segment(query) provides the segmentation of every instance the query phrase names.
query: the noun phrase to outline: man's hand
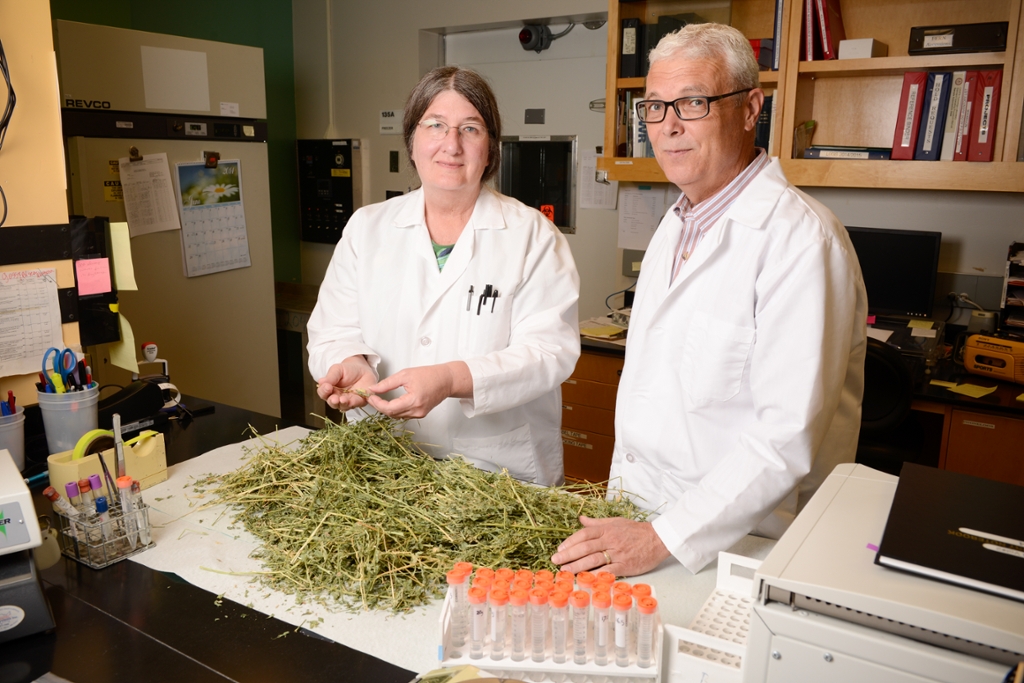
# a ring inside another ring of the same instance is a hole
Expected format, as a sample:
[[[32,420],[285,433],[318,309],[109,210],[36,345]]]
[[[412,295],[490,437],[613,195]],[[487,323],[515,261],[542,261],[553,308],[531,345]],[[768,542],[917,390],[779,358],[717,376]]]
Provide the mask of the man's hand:
[[[650,522],[638,522],[619,517],[614,518],[594,519],[581,516],[580,521],[584,528],[574,533],[561,544],[550,560],[564,571],[577,572],[601,568],[618,576],[631,576],[642,574],[655,568],[670,554]]]
[[[355,391],[365,392],[368,387],[377,381],[376,375],[363,356],[359,355],[347,358],[340,363],[331,366],[325,376],[318,380],[317,394],[332,407],[342,411],[364,406],[367,402],[366,398]]]
[[[400,387],[405,389],[405,394],[390,401],[372,395],[367,402],[379,412],[394,418],[403,419],[417,419],[425,416],[444,399],[451,397],[467,398],[472,397],[472,379],[467,365],[460,361],[450,363],[410,368],[400,371],[367,388],[374,394],[382,394]]]

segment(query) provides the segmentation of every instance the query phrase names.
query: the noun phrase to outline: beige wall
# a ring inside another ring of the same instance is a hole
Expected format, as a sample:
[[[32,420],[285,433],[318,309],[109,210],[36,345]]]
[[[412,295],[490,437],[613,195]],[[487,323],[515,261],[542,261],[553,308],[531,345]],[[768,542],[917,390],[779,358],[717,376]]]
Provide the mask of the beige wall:
[[[57,80],[48,0],[0,0],[0,36],[10,69],[12,84],[18,99],[0,156],[0,182],[7,199],[9,216],[0,230],[16,226],[65,224],[68,220],[64,155],[61,134]],[[35,403],[35,374],[0,379],[0,395],[6,397],[8,390],[13,390],[22,404]],[[20,270],[39,267],[57,267],[58,287],[71,287],[75,284],[70,260],[57,262],[21,264],[0,267],[3,271]],[[77,323],[63,325],[64,344],[78,348],[79,338]],[[6,103],[6,84],[0,86],[0,103]]]

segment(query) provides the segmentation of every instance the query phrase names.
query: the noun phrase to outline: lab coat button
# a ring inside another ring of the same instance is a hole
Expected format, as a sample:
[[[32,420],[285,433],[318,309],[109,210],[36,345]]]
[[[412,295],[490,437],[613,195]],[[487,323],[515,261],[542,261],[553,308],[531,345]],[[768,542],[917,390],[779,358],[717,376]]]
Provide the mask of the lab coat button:
[[[627,454],[626,456],[626,460],[631,463],[635,462],[635,457],[631,454]]]
[[[430,345],[431,344],[431,340],[429,337],[425,336],[420,339],[420,341],[421,345],[425,347]]]

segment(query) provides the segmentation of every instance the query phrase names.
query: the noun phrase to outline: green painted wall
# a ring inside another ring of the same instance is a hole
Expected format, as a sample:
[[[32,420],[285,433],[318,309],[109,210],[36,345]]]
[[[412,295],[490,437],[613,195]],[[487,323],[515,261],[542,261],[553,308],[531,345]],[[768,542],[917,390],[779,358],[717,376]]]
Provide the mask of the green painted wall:
[[[300,265],[297,184],[295,157],[296,122],[295,111],[291,0],[221,0],[217,3],[195,0],[50,0],[51,13],[54,18],[259,47],[263,49],[266,86],[271,204],[275,280],[285,282],[301,282]]]

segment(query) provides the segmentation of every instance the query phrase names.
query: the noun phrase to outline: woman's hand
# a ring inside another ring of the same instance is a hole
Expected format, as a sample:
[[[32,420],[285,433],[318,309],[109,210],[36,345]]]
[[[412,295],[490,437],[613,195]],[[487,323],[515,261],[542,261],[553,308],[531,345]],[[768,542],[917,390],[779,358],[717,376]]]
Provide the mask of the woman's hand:
[[[333,408],[344,411],[367,405],[367,398],[357,392],[366,392],[367,388],[377,382],[376,374],[367,362],[363,355],[348,357],[340,363],[331,366],[325,376],[318,380],[317,394]]]
[[[562,570],[576,573],[600,567],[619,576],[634,576],[654,569],[670,554],[650,522],[638,522],[618,517],[614,518],[594,519],[581,516],[580,521],[584,528],[574,533],[562,543],[551,559]]]
[[[405,389],[405,394],[389,401],[375,395],[368,398],[368,403],[378,411],[393,418],[404,419],[416,419],[424,417],[443,400],[449,397],[471,398],[473,390],[472,377],[467,365],[462,360],[443,364],[408,368],[386,378],[368,388],[372,394],[382,394],[400,387]]]

